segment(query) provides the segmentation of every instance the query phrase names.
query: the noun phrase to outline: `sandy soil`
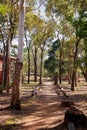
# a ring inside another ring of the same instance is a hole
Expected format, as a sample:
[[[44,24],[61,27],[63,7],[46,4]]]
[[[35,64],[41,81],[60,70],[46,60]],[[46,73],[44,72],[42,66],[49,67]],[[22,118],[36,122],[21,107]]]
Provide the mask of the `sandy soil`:
[[[21,109],[20,111],[7,109],[5,108],[9,106],[11,94],[6,94],[5,92],[2,94],[0,94],[0,130],[46,130],[50,129],[55,130],[67,130],[67,128],[65,128],[64,123],[63,125],[65,111],[69,108],[61,106],[61,102],[64,101],[70,101],[74,102],[76,107],[84,112],[85,115],[87,115],[87,83],[82,84],[82,85],[77,88],[76,88],[75,92],[70,91],[70,87],[63,84],[64,89],[69,96],[70,97],[66,99],[62,94],[58,95],[57,95],[55,90],[51,81],[47,81],[45,82],[44,82],[37,96],[30,98],[31,90],[27,87],[23,85],[23,86],[21,89]],[[87,128],[77,128],[77,130],[87,130]]]

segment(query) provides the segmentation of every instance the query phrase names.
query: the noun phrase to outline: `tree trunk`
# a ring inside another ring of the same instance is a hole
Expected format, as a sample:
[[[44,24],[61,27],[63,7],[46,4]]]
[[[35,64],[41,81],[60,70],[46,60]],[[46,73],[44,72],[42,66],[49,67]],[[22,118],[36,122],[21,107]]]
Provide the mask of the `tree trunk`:
[[[84,72],[82,72],[84,76],[86,83],[87,81],[87,70]]]
[[[10,74],[10,51],[9,53],[10,49],[9,51],[10,45],[10,41],[11,43],[10,37],[10,35],[7,41],[7,47],[6,51],[7,49],[6,54],[6,63],[7,61],[6,66],[6,76],[5,85],[7,93],[9,93],[9,88]]]
[[[6,50],[4,49],[6,49],[5,45],[4,36],[2,32],[2,30],[0,30],[3,43],[3,59],[2,72],[2,87],[4,87],[4,83],[5,71],[5,58]]]
[[[57,71],[54,75],[54,85],[58,85],[58,74]]]
[[[9,53],[8,51],[9,49],[8,50],[9,46],[8,44],[10,43],[8,43],[9,39],[8,37],[5,48],[5,58],[4,56],[5,60],[4,66],[5,64],[4,68],[5,66],[4,71],[5,71],[4,74],[4,86],[7,91],[8,79],[9,81],[9,75],[8,77],[9,71],[8,72],[9,68],[9,62],[8,64],[9,60]],[[8,91],[9,91],[9,90],[8,89]]]
[[[68,69],[68,84],[71,84],[71,73]]]
[[[6,44],[5,46],[4,40],[3,38],[4,48],[4,54],[3,67],[3,74],[2,87],[3,85],[6,89],[7,93],[9,93],[9,89],[10,75],[10,47],[13,36],[14,30],[13,21],[14,23],[13,18],[13,14],[12,7],[13,9],[12,4],[13,6],[13,1],[11,1],[11,10],[10,15],[8,20],[7,18],[7,22],[8,26],[7,27],[8,35],[6,43]],[[9,26],[8,21],[9,23],[10,21],[10,29]]]
[[[71,84],[71,71],[72,73],[71,64],[71,60],[70,53],[69,51],[68,58],[68,83]]]
[[[15,66],[15,71],[13,84],[12,91],[11,99],[10,106],[12,109],[20,109],[21,108],[20,99],[20,89],[22,77],[22,73],[23,61],[23,43],[24,29],[24,14],[25,14],[24,10],[25,12],[24,7],[24,3],[25,1],[24,0],[20,0],[20,4],[19,17],[19,26],[18,31],[19,35],[18,33],[19,37],[18,42],[18,56]]]
[[[63,48],[64,38],[63,36],[63,40],[61,44],[60,42],[60,54],[59,67],[59,82],[61,85],[62,79],[62,60],[63,52]]]
[[[28,85],[30,82],[30,50],[28,48]]]
[[[39,85],[43,84],[42,83],[42,71],[43,59],[43,48],[41,51],[41,59],[40,72],[40,76]]]
[[[75,72],[75,87],[77,87],[77,69]]]
[[[37,49],[35,44],[35,51],[34,64],[34,82],[37,82]]]
[[[61,47],[60,49],[60,54],[59,67],[59,82],[61,85],[61,75],[62,77],[61,72],[61,62],[62,64],[61,59],[62,61],[61,56],[62,58],[61,51]]]
[[[27,49],[28,61],[28,80],[27,81],[29,85],[30,82],[30,43],[28,43],[27,35],[26,30],[25,28],[25,33],[26,45]]]
[[[3,66],[4,72],[3,70],[3,75],[2,84],[5,89],[6,89],[6,83],[7,71],[6,67],[7,65],[7,45],[5,46],[4,55]]]
[[[5,79],[4,81],[5,77],[5,45],[4,48],[3,56],[3,60],[2,73],[2,87],[4,87],[5,83]]]
[[[22,72],[22,85],[24,82],[24,76]]]
[[[15,65],[15,69],[14,80],[12,88],[11,102],[10,106],[12,110],[13,109],[17,109],[20,110],[21,106],[20,105],[20,85],[22,74],[22,68],[23,64],[21,63],[19,63],[21,62],[17,60]]]
[[[7,49],[6,54],[6,59],[7,63],[5,64],[7,64],[6,69],[6,74],[7,74],[6,78],[6,82],[5,86],[6,84],[6,89],[7,93],[9,93],[9,89],[10,77],[10,47],[13,36],[14,29],[13,24],[13,13],[12,9],[13,1],[11,1],[11,9],[10,16],[7,22],[7,25],[10,20],[10,28],[7,27],[8,33],[7,46],[7,47],[6,51]],[[8,26],[9,26],[9,25],[8,24]]]
[[[81,70],[86,82],[87,82],[87,68],[84,72],[84,70],[82,66],[81,67],[80,66]]]
[[[73,91],[74,91],[75,81],[75,71],[73,70],[72,80],[71,89]]]
[[[74,56],[73,68],[72,79],[71,90],[74,91],[75,81],[76,68],[76,60],[78,52],[78,46],[81,39],[80,37],[79,39],[77,39],[75,46],[76,46]]]

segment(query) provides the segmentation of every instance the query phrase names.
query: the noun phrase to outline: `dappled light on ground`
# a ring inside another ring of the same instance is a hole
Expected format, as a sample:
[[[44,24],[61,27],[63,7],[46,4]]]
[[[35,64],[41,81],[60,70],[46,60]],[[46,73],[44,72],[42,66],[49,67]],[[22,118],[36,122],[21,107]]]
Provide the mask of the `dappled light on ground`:
[[[19,111],[7,109],[5,109],[8,105],[9,107],[10,99],[10,94],[8,95],[2,94],[4,95],[0,95],[0,128],[4,130],[42,130],[52,129],[55,130],[64,130],[65,126],[64,123],[63,125],[65,111],[69,108],[67,107],[61,106],[61,102],[64,101],[73,101],[76,107],[81,110],[86,114],[87,114],[87,105],[86,100],[87,102],[87,96],[86,91],[81,91],[81,88],[78,89],[74,92],[71,91],[69,87],[63,86],[65,87],[64,89],[67,93],[69,96],[67,99],[61,94],[58,96],[53,88],[52,83],[53,82],[45,82],[42,86],[42,87],[37,96],[31,98],[30,96],[31,94],[32,89],[26,88],[24,85],[21,89],[22,94],[21,101],[22,105],[22,109]],[[86,86],[82,86],[84,87],[84,90],[86,90]]]

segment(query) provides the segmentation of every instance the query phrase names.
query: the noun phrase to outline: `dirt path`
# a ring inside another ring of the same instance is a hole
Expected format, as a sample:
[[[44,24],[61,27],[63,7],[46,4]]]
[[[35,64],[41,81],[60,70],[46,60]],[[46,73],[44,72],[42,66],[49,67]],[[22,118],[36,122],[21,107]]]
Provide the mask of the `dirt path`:
[[[64,130],[62,123],[63,123],[64,118],[64,114],[67,109],[66,107],[63,107],[60,105],[62,100],[67,100],[61,95],[59,96],[58,97],[53,88],[52,82],[44,82],[44,83],[37,97],[29,98],[30,94],[30,89],[26,88],[27,87],[22,87],[21,91],[22,95],[22,99],[21,100],[22,104],[22,108],[21,111],[8,110],[4,110],[2,109],[0,112],[0,130],[40,130],[38,129],[45,130],[49,129],[58,130]],[[71,93],[70,88],[65,89],[69,95],[68,101],[74,101],[76,106],[81,110],[83,110],[86,115],[87,113],[87,102],[86,104],[87,99],[87,95],[86,90],[87,90],[87,86],[84,86],[84,89],[79,88],[78,91],[72,92]],[[0,95],[0,108],[5,108],[5,107],[9,105],[10,97],[10,95],[6,94],[2,94],[4,95]],[[83,90],[85,91],[82,91]]]
[[[41,88],[40,92],[39,92],[37,97],[35,97],[30,100],[28,100],[29,106],[25,106],[25,103],[23,106],[23,113],[25,110],[25,114],[25,115],[27,114],[27,118],[26,116],[22,118],[21,123],[23,122],[25,124],[22,124],[22,129],[26,129],[25,128],[30,130],[45,129],[52,128],[62,123],[63,122],[64,114],[64,113],[66,109],[63,108],[63,110],[60,106],[60,102],[58,101],[58,97],[53,88],[52,82],[45,82]],[[26,113],[26,112],[30,112],[28,113]],[[26,100],[27,102],[27,97]],[[29,111],[26,111],[27,110]]]

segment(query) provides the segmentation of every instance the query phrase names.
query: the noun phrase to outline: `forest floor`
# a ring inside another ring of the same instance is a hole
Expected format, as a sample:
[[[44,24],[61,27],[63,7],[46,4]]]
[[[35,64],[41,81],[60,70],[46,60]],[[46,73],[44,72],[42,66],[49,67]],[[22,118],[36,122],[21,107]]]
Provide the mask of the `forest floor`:
[[[61,94],[59,95],[57,95],[54,88],[53,89],[53,85],[52,81],[45,81],[42,86],[39,92],[38,91],[38,96],[37,96],[30,98],[31,91],[29,88],[29,86],[23,85],[21,89],[21,110],[15,110],[5,109],[10,105],[11,91],[10,94],[6,94],[6,92],[5,92],[2,94],[0,94],[0,130],[49,130],[47,129],[54,130],[67,130],[63,124],[64,120],[64,115],[68,107],[65,107],[61,105],[61,102],[64,101],[68,101],[72,102],[73,101],[78,109],[83,111],[86,116],[87,114],[87,83],[80,83],[74,92],[70,90],[70,86],[65,83],[61,85],[63,85],[64,89],[69,96],[67,99]],[[87,130],[87,128],[78,128],[75,130]]]

